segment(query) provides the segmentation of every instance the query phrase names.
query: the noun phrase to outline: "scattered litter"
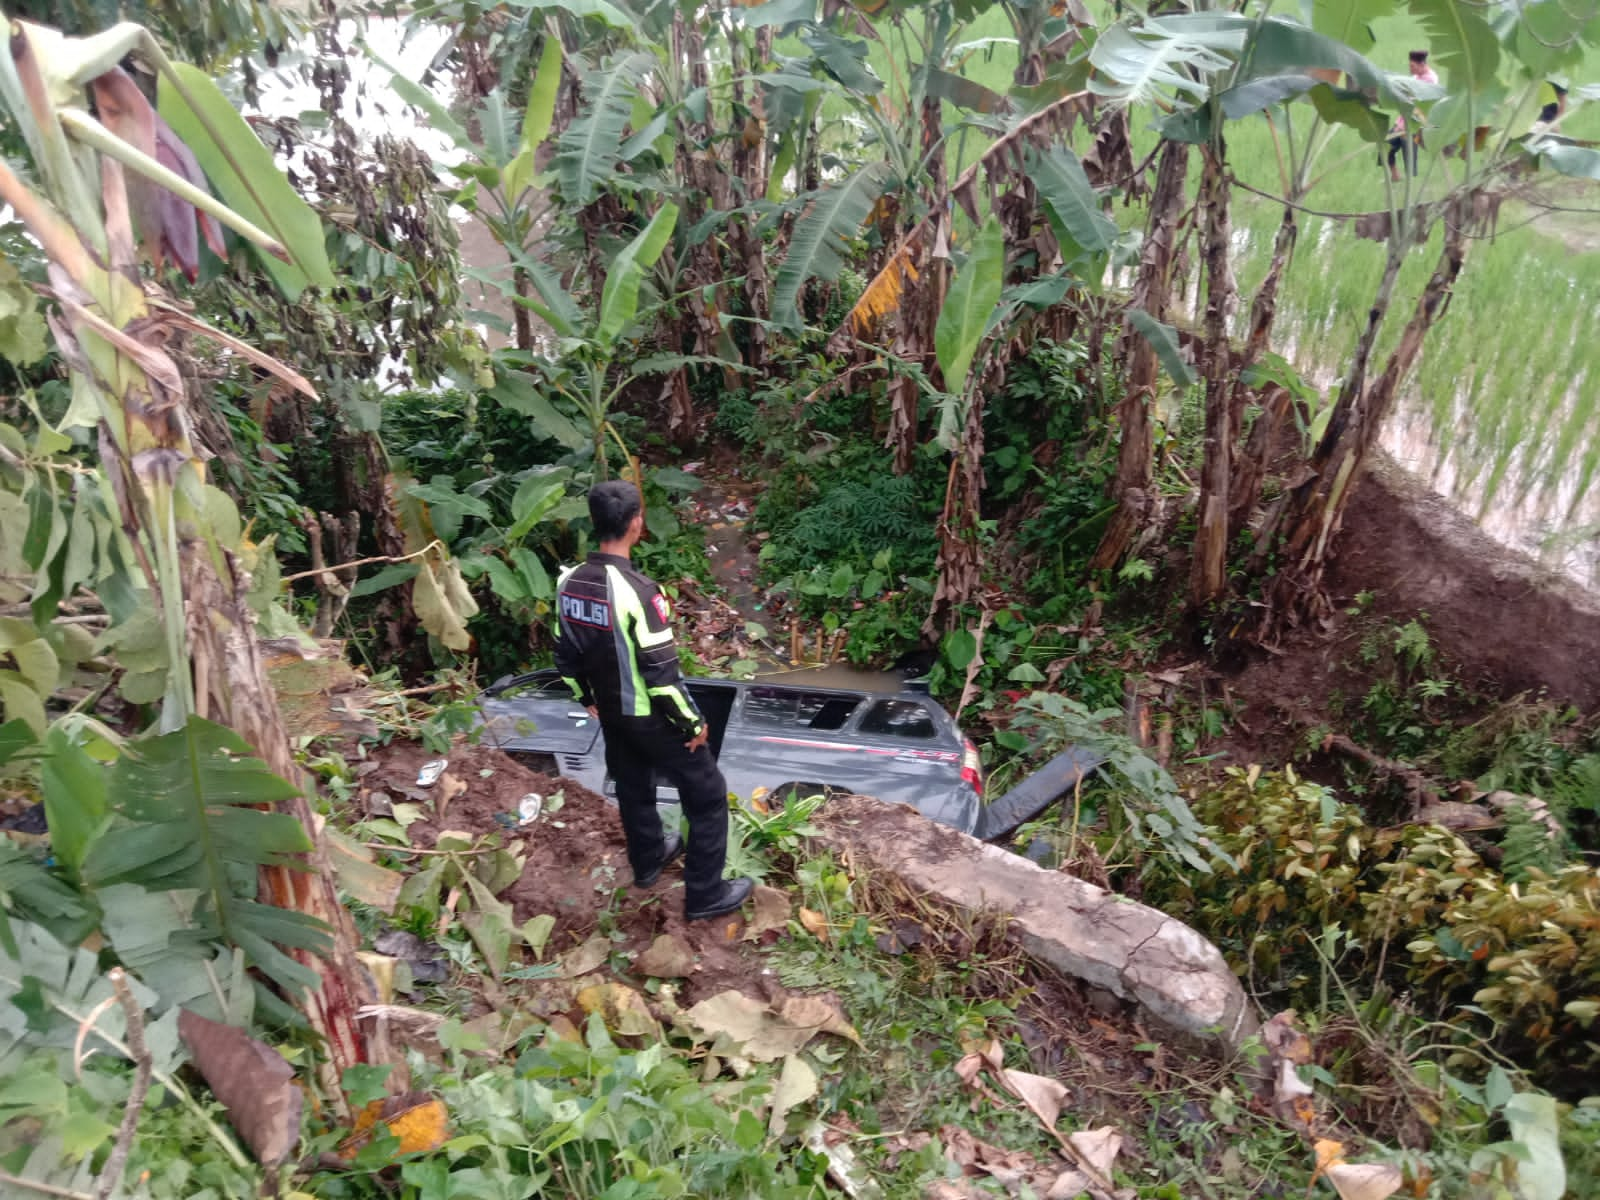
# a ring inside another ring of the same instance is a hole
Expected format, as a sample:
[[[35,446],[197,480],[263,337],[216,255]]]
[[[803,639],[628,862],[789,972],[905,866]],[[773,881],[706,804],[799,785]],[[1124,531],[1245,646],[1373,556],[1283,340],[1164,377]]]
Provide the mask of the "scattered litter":
[[[538,819],[543,809],[544,798],[539,792],[530,792],[522,797],[518,806],[519,825],[527,825]]]
[[[449,766],[449,759],[438,759],[425,762],[419,770],[416,780],[417,786],[430,787],[435,783]]]

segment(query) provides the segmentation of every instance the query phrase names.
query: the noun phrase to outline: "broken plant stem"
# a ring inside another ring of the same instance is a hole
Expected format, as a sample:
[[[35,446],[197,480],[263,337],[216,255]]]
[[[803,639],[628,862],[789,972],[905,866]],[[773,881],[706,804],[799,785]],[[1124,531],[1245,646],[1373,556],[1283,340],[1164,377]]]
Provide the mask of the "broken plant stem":
[[[424,556],[436,548],[447,549],[442,541],[435,539],[420,550],[397,556],[374,556],[331,566],[316,567],[283,577],[280,582],[285,584],[312,577],[379,563],[393,564]]]
[[[0,1170],[0,1184],[13,1185],[45,1195],[64,1198],[68,1200],[96,1200],[88,1193],[20,1177]]]
[[[107,1200],[116,1189],[124,1170],[138,1122],[148,1091],[152,1073],[152,1060],[144,1039],[144,1024],[143,1013],[128,984],[125,971],[117,966],[107,976],[125,1015],[127,1043],[135,1064],[134,1076],[116,1139],[97,1183],[96,1200]]]

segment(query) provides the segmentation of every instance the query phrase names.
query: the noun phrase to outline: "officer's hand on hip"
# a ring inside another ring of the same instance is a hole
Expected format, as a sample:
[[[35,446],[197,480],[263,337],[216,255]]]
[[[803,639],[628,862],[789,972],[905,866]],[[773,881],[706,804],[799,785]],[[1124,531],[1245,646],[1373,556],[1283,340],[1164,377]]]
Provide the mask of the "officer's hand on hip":
[[[689,741],[685,745],[687,750],[691,753],[708,744],[709,730],[709,725],[702,725],[698,733]]]

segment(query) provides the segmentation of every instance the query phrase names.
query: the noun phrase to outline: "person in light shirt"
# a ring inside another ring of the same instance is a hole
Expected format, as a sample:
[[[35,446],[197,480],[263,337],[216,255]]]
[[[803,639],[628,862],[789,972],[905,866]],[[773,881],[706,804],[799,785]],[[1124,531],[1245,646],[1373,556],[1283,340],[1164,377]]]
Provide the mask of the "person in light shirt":
[[[1388,162],[1390,177],[1393,182],[1400,182],[1401,178],[1397,165],[1397,158],[1404,152],[1409,173],[1415,177],[1417,166],[1417,148],[1421,143],[1420,132],[1407,139],[1404,116],[1398,114],[1390,130]],[[1422,82],[1438,85],[1438,76],[1428,64],[1428,50],[1412,50],[1409,55],[1409,69],[1412,76]]]

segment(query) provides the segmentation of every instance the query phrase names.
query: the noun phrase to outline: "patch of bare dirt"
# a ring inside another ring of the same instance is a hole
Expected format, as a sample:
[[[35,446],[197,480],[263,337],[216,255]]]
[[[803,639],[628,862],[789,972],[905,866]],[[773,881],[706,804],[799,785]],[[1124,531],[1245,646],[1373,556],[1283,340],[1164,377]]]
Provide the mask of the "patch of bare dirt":
[[[459,745],[442,757],[410,742],[384,746],[370,756],[378,765],[363,778],[365,791],[423,805],[424,818],[408,826],[412,845],[431,850],[442,832],[498,833],[508,847],[519,849],[525,856],[523,871],[498,897],[511,906],[518,924],[545,913],[556,919],[548,945],[556,955],[578,946],[600,931],[612,933],[612,952],[636,959],[663,933],[680,940],[692,957],[681,993],[688,1004],[733,987],[764,999],[763,967],[751,943],[744,942],[745,916],[690,923],[683,920],[683,887],[679,863],[669,867],[652,890],[634,889],[618,812],[600,796],[572,780],[541,774],[492,747]],[[525,826],[518,823],[519,802],[531,792],[544,797],[541,816]],[[447,757],[448,769],[432,784],[423,788],[416,782],[424,764]]]

